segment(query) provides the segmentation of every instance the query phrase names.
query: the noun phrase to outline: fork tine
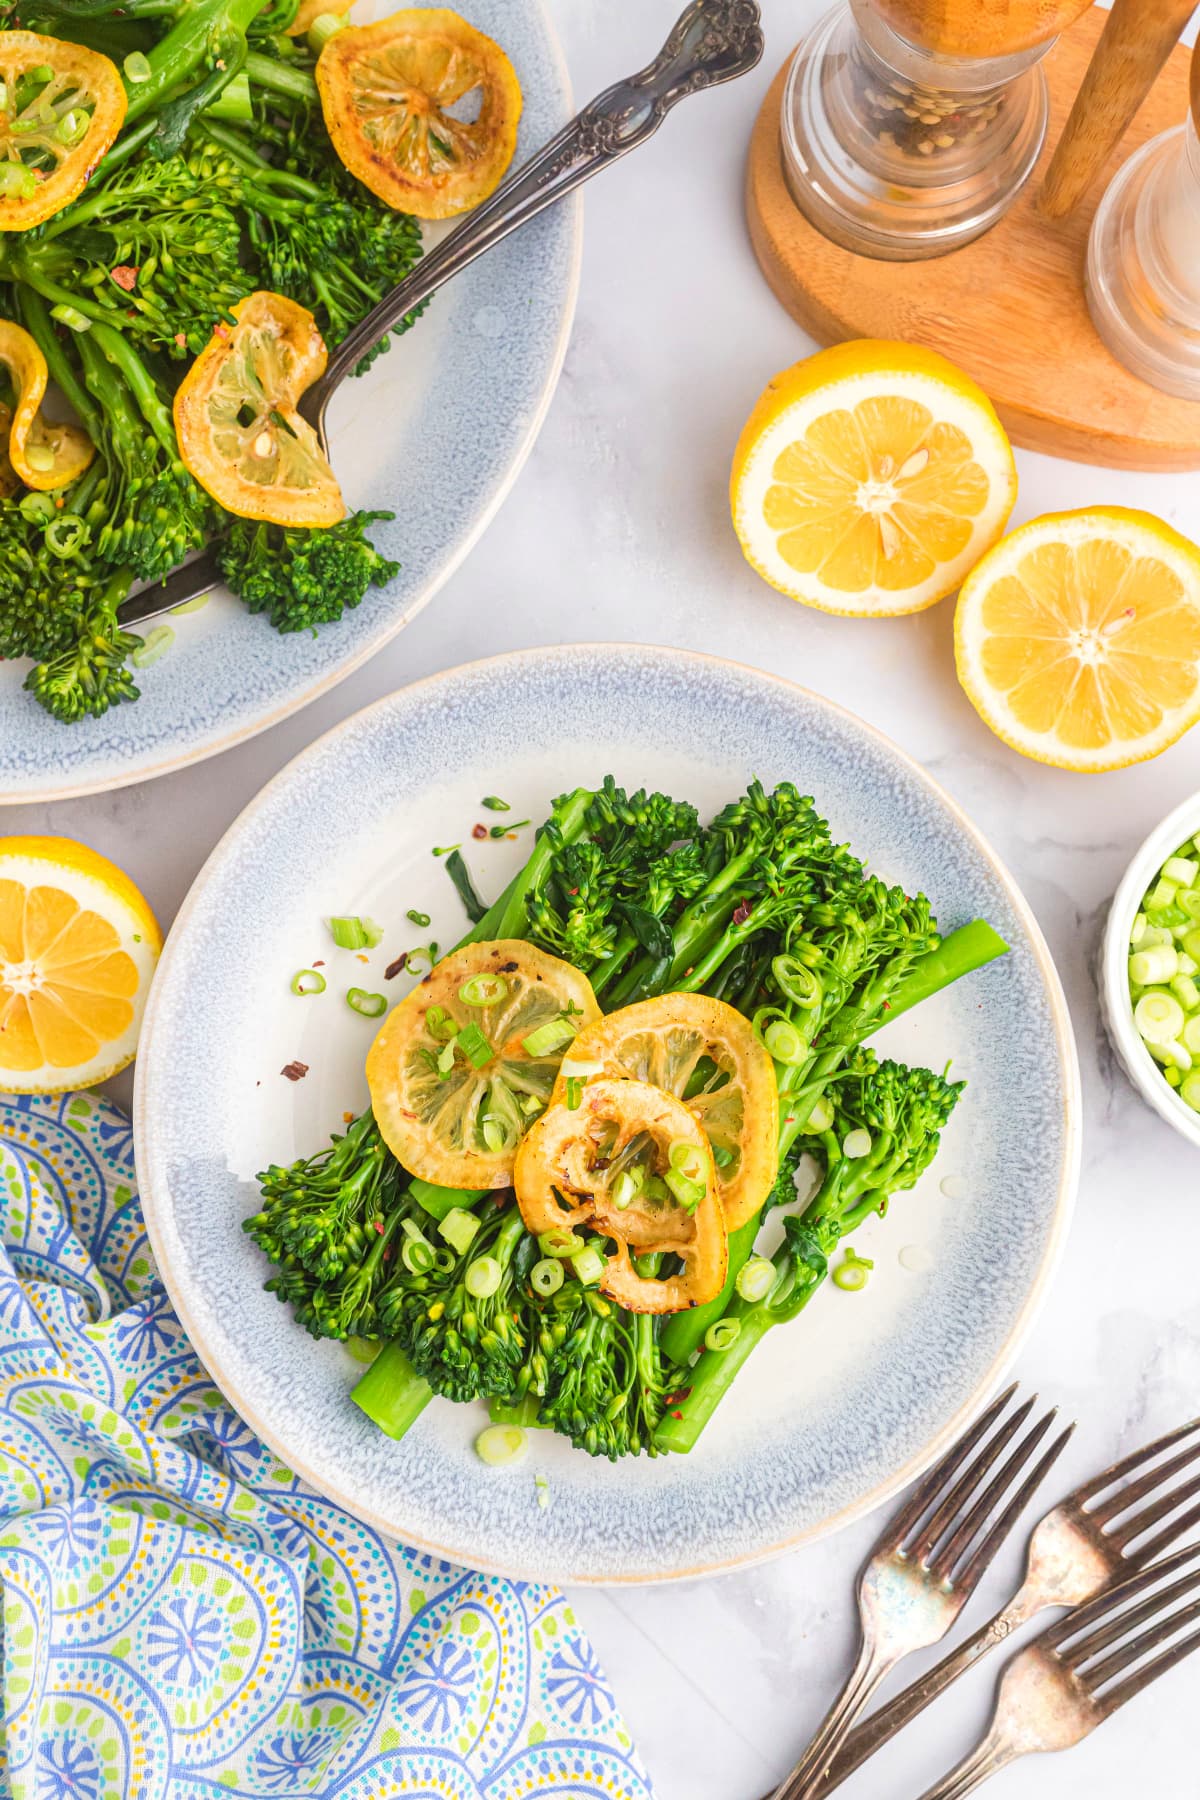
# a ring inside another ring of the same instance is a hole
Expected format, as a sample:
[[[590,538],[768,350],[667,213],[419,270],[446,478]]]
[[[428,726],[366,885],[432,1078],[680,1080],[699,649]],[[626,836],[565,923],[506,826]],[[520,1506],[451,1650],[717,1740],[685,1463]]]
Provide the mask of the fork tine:
[[[1057,1416],[1057,1409],[1052,1409],[1026,1434],[970,1506],[965,1515],[954,1527],[948,1540],[935,1549],[931,1567],[948,1579],[1013,1482],[1033,1457],[1039,1445]]]
[[[1089,1482],[1077,1488],[1071,1497],[1079,1506],[1096,1497],[1111,1485],[1200,1428],[1200,1418],[1195,1418],[1118,1461]]]
[[[1059,1435],[1042,1456],[960,1570],[956,1574],[955,1585],[970,1590],[993,1559],[1072,1436],[1076,1427],[1073,1421]]]
[[[1143,1690],[1148,1685],[1200,1647],[1200,1632],[1195,1632],[1134,1673],[1129,1679],[1096,1698],[1095,1703],[1107,1717]]]
[[[920,1529],[908,1552],[915,1561],[927,1567],[937,1544],[962,1507],[970,1501],[983,1478],[1003,1453],[1030,1413],[1037,1397],[1032,1395],[979,1450],[976,1456],[948,1490],[944,1492],[933,1514]]]
[[[1073,1639],[1093,1625],[1104,1620],[1116,1609],[1146,1592],[1163,1579],[1174,1574],[1200,1555],[1200,1543],[1184,1547],[1156,1564],[1144,1568],[1121,1583],[1107,1588],[1090,1601],[1076,1607],[1042,1633],[1039,1641],[1055,1650],[1069,1639]]]
[[[1104,1525],[1113,1521],[1137,1502],[1152,1494],[1176,1475],[1196,1462],[1200,1455],[1200,1438],[1197,1442],[1169,1461],[1150,1470],[1138,1480],[1126,1485],[1099,1505],[1088,1508],[1089,1517],[1093,1522]]]
[[[1186,1598],[1200,1587],[1200,1570],[1195,1570],[1164,1589],[1158,1589],[1127,1610],[1116,1610],[1078,1642],[1070,1642],[1057,1652],[1060,1662],[1080,1673],[1081,1679],[1091,1688],[1100,1687],[1109,1676],[1103,1672],[1113,1658],[1108,1658],[1094,1668],[1085,1669],[1102,1651],[1126,1638],[1139,1627],[1158,1617],[1177,1600]],[[1119,1654],[1132,1650],[1126,1661],[1134,1660],[1162,1639],[1153,1639],[1149,1633],[1123,1647]],[[1110,1674],[1116,1674],[1124,1664],[1111,1667]],[[1171,1635],[1170,1628],[1163,1635]]]
[[[1170,1521],[1164,1529],[1147,1544],[1124,1552],[1127,1561],[1134,1567],[1141,1567],[1154,1560],[1173,1543],[1200,1520],[1200,1504],[1191,1508],[1178,1519]]]
[[[945,1482],[949,1480],[994,1423],[1016,1392],[1018,1384],[1013,1382],[992,1404],[920,1482],[896,1518],[887,1524],[872,1553],[892,1550],[903,1543],[938,1496]]]
[[[1148,1529],[1166,1518],[1180,1506],[1200,1493],[1200,1473],[1189,1481],[1161,1497],[1154,1503],[1146,1507],[1132,1519],[1109,1533],[1110,1540],[1122,1549]]]

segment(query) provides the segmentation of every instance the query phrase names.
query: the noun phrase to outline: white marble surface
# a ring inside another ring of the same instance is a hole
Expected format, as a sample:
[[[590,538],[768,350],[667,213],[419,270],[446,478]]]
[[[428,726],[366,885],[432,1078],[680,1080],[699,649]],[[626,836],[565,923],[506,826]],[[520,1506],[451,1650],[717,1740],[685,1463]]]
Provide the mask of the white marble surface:
[[[688,102],[653,142],[588,191],[582,300],[564,377],[535,453],[497,522],[449,587],[397,642],[335,692],[258,740],[163,781],[80,802],[8,810],[0,829],[74,833],[116,858],[144,885],[165,924],[218,836],[262,784],[323,729],[404,681],[489,652],[557,640],[632,639],[694,647],[780,671],[860,711],[917,755],[971,813],[1015,871],[1047,934],[1067,988],[1083,1064],[1086,1133],[1082,1193],[1065,1263],[1018,1371],[1081,1422],[1058,1489],[1200,1407],[1200,1217],[1197,1155],[1141,1105],[1113,1065],[1097,1021],[1092,969],[1106,901],[1132,849],[1164,811],[1200,785],[1200,736],[1146,766],[1101,777],[1070,777],[1020,759],[987,732],[957,687],[953,671],[951,605],[896,623],[840,621],[790,605],[744,566],[729,528],[725,490],[731,446],[766,378],[810,347],[761,282],[741,220],[743,146],[770,75],[815,9],[809,0],[765,0],[770,46],[764,67],[734,87]],[[580,1593],[579,1606],[607,1663],[662,1800],[750,1800],[784,1772],[825,1705],[851,1651],[851,1578],[876,1521],[745,1575],[654,1590]],[[1171,1800],[1196,1796],[1193,1707],[1200,1664],[1190,1664],[1066,1758],[1032,1759],[996,1779],[996,1798],[1123,1800],[1139,1787]],[[677,10],[677,0],[553,0],[580,98],[644,60]],[[1018,518],[1096,500],[1145,506],[1196,532],[1200,476],[1140,477],[1021,454]],[[984,1674],[944,1702],[844,1790],[848,1800],[900,1800],[916,1795],[964,1749],[985,1717],[990,1678]],[[1015,1549],[989,1587],[997,1595],[1015,1572]]]

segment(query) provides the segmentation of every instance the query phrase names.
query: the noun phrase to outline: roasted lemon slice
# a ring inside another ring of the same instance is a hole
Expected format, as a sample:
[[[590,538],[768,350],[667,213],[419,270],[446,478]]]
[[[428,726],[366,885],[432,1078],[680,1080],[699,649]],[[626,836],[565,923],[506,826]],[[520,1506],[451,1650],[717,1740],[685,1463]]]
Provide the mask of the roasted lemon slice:
[[[145,898],[118,868],[88,847],[61,837],[13,837],[0,840],[0,1088],[19,1093],[55,1093],[105,1080],[132,1061],[153,972],[163,939]]]
[[[0,231],[23,231],[44,222],[76,198],[122,127],[127,105],[125,89],[116,66],[107,57],[79,45],[25,31],[0,31],[0,81],[5,102],[0,111]]]
[[[601,1290],[632,1312],[669,1313],[705,1303],[721,1292],[727,1268],[727,1241],[712,1154],[699,1121],[683,1103],[660,1089],[636,1080],[596,1080],[588,1084],[576,1107],[556,1103],[531,1129],[518,1148],[513,1174],[517,1197],[526,1228],[537,1236],[556,1232],[565,1250],[577,1227],[586,1225],[613,1241],[615,1248],[600,1279]],[[683,1270],[660,1278],[636,1269],[631,1258],[659,1254],[679,1257]]]
[[[14,405],[8,425],[8,459],[16,475],[30,489],[49,491],[65,487],[78,478],[94,459],[95,449],[85,432],[73,425],[49,423],[41,417],[40,408],[48,382],[48,366],[32,335],[9,321],[0,321],[0,363],[7,368],[13,387]]]
[[[758,1210],[774,1182],[777,1167],[778,1093],[773,1062],[745,1017],[727,1004],[700,994],[678,993],[640,1002],[602,1018],[578,1036],[556,1084],[553,1101],[566,1099],[566,1077],[574,1069],[598,1065],[605,1078],[630,1078],[646,1082],[684,1100],[703,1127],[716,1160],[718,1186],[727,1227],[732,1232]]]
[[[446,957],[387,1017],[368,1055],[366,1070],[373,1110],[385,1141],[409,1173],[435,1184],[481,1190],[509,1183],[518,1144],[527,1127],[547,1106],[561,1059],[577,1032],[600,1016],[588,979],[570,965],[517,939],[470,944]]]
[[[346,509],[338,483],[313,429],[296,409],[300,398],[326,368],[326,350],[312,314],[285,296],[259,290],[240,301],[233,310],[235,325],[218,324],[209,343],[193,363],[175,395],[174,418],[182,460],[195,479],[227,512],[289,526],[327,527],[346,517]]]
[[[499,46],[449,8],[403,10],[374,25],[341,29],[323,47],[315,71],[325,122],[340,159],[351,172],[390,206],[425,219],[444,219],[472,209],[495,190],[513,158],[522,103],[521,89],[511,62]],[[461,116],[478,96],[478,111],[471,119]]]

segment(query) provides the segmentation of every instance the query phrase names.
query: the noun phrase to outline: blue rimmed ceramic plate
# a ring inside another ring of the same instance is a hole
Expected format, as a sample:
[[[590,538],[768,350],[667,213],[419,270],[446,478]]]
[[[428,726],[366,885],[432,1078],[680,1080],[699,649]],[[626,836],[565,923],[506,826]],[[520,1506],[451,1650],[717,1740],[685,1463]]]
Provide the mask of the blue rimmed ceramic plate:
[[[835,1528],[882,1500],[931,1460],[1012,1359],[1047,1285],[1067,1227],[1078,1163],[1078,1073],[1065,1003],[1043,939],[1011,878],[956,806],[917,765],[863,722],[816,695],[751,669],[666,649],[593,646],[529,651],[453,670],[394,695],[337,727],[286,768],[242,815],[205,865],[172,931],[149,1003],[135,1097],[138,1169],[149,1230],[173,1300],[207,1367],[253,1428],[317,1487],[378,1528],[456,1560],[534,1578],[620,1583],[688,1576],[751,1562]],[[346,986],[384,987],[386,964],[420,935],[453,943],[465,921],[433,845],[465,838],[480,891],[496,895],[530,843],[472,841],[483,794],[503,794],[520,818],[541,819],[553,794],[612,772],[624,786],[660,786],[712,813],[751,777],[794,780],[884,876],[927,891],[944,928],[984,914],[1013,946],[1010,955],[892,1025],[877,1041],[905,1058],[952,1065],[970,1083],[933,1171],[854,1241],[877,1265],[866,1292],[847,1295],[828,1283],[799,1322],[771,1334],[690,1457],[597,1463],[546,1432],[533,1434],[530,1459],[512,1470],[487,1469],[471,1450],[484,1412],[436,1400],[400,1445],[379,1434],[348,1401],[356,1369],[340,1345],[313,1342],[261,1285],[268,1267],[240,1226],[257,1205],[255,1171],[315,1150],[367,1098],[361,1066],[375,1028],[342,1004]],[[322,919],[345,910],[370,914],[388,928],[368,967],[332,947]],[[329,988],[317,1001],[291,996],[290,974],[323,956]],[[428,934],[406,924],[408,908],[433,916]],[[534,1474],[548,1476],[550,1505],[538,1505]],[[310,1071],[295,1084],[279,1072],[297,1059]]]
[[[330,409],[332,460],[351,506],[395,510],[395,521],[372,529],[373,541],[402,567],[387,589],[371,589],[359,607],[319,633],[281,636],[261,617],[253,617],[227,593],[218,592],[197,612],[168,620],[176,636],[166,656],[138,673],[141,700],[68,728],[55,722],[22,689],[27,664],[0,664],[0,803],[59,799],[145,780],[210,756],[280,721],[349,675],[412,619],[465,557],[501,504],[534,441],[558,379],[573,314],[582,241],[579,199],[557,206],[475,264],[435,297],[427,316],[362,378],[344,384]],[[516,159],[530,155],[559,129],[573,109],[555,32],[537,0],[471,0],[471,21],[504,45],[519,75],[525,100]],[[377,0],[361,17],[382,16],[390,8]]]

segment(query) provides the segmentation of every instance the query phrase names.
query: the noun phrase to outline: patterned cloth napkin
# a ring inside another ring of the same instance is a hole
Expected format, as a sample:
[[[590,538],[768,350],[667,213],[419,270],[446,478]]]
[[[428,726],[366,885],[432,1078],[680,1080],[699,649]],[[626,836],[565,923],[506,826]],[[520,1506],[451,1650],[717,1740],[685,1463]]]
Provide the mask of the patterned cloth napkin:
[[[260,1443],[209,1381],[173,1313],[155,1268],[135,1192],[130,1121],[105,1098],[83,1095],[51,1099],[0,1098],[0,1593],[2,1597],[0,1790],[19,1800],[212,1800],[221,1796],[458,1800],[651,1800],[651,1792],[591,1646],[563,1597],[547,1587],[487,1577],[388,1542],[307,1488]]]

